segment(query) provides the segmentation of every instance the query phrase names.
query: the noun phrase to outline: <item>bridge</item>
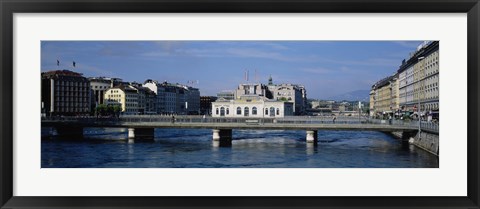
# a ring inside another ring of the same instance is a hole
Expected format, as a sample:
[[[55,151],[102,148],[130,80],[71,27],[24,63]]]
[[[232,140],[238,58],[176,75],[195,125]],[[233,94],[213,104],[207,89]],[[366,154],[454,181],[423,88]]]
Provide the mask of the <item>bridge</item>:
[[[318,139],[318,130],[341,130],[364,131],[401,132],[409,135],[414,134],[419,130],[418,121],[408,122],[393,120],[373,120],[368,118],[348,117],[323,117],[294,116],[282,118],[217,118],[201,116],[188,116],[184,115],[176,116],[146,115],[141,116],[99,117],[43,117],[41,121],[42,127],[54,127],[59,135],[70,136],[83,136],[83,129],[89,127],[115,127],[128,128],[128,139],[147,138],[153,138],[155,128],[176,128],[199,129],[212,129],[212,140],[217,141],[231,143],[233,129],[281,130],[306,130],[306,141],[310,143],[316,143]],[[427,123],[421,123],[420,128],[424,131],[434,132],[438,134],[438,125]]]

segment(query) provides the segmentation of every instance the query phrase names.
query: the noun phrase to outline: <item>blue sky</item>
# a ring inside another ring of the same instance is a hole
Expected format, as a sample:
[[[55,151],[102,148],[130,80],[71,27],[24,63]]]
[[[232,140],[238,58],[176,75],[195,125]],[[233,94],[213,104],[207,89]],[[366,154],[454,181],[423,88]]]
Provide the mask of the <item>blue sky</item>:
[[[126,81],[132,81],[143,82],[147,79],[187,84],[189,80],[199,80],[198,84],[193,84],[200,89],[201,95],[215,95],[218,91],[235,89],[239,83],[245,83],[245,70],[249,71],[249,82],[255,82],[255,69],[257,76],[258,82],[267,83],[270,75],[275,83],[290,83],[301,84],[306,87],[308,97],[314,99],[324,99],[341,94],[358,90],[368,90],[374,82],[384,77],[394,74],[403,59],[421,43],[420,41],[41,41],[41,71],[67,69],[82,73],[88,77],[96,76],[119,77]],[[72,61],[76,61],[76,68],[72,67]],[[57,67],[57,60],[61,62]]]

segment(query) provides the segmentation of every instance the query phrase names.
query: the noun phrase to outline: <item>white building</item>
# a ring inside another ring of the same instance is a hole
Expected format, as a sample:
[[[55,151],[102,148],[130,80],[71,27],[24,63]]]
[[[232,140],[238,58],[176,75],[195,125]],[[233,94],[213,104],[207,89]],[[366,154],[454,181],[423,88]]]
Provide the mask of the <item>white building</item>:
[[[156,113],[161,114],[161,113],[165,113],[165,96],[166,92],[165,91],[165,87],[160,83],[157,81],[152,80],[148,79],[150,80],[146,80],[142,86],[147,88],[154,92],[156,96],[155,105]]]
[[[212,117],[249,117],[253,118],[276,117],[282,117],[289,116],[293,115],[293,110],[294,108],[293,103],[289,102],[279,101],[267,99],[266,97],[254,95],[244,95],[235,100],[231,100],[219,99],[212,103]]]

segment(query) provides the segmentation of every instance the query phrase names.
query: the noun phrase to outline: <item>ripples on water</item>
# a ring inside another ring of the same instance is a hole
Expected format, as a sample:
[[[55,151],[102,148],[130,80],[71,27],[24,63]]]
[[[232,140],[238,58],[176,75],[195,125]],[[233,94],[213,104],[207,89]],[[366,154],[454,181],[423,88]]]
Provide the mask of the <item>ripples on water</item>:
[[[438,158],[433,155],[411,145],[405,144],[385,133],[369,131],[318,131],[318,146],[314,146],[305,142],[305,131],[243,130],[233,130],[232,147],[216,147],[212,141],[212,131],[208,129],[155,129],[155,141],[127,141],[127,129],[106,129],[92,128],[84,130],[85,140],[70,140],[51,137],[42,139],[42,168],[49,168],[160,168],[306,168],[404,168],[431,167],[438,168]]]

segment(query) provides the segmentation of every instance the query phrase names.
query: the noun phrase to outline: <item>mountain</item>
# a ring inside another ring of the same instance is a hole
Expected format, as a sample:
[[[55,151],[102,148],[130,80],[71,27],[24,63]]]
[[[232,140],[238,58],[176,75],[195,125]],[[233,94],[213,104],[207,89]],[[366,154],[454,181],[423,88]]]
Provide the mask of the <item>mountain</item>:
[[[328,100],[343,101],[341,100],[352,101],[356,101],[369,102],[369,96],[370,90],[355,90],[357,91],[353,91],[342,94],[329,97]]]

